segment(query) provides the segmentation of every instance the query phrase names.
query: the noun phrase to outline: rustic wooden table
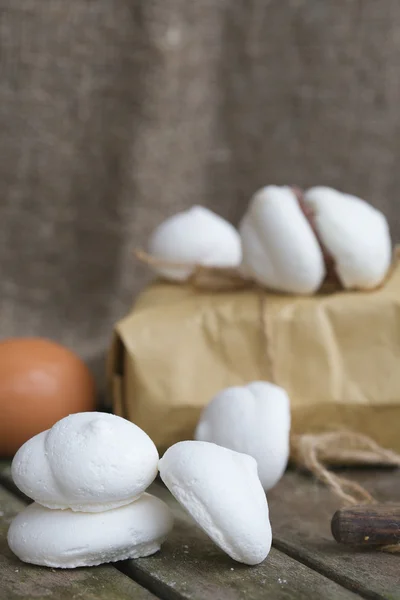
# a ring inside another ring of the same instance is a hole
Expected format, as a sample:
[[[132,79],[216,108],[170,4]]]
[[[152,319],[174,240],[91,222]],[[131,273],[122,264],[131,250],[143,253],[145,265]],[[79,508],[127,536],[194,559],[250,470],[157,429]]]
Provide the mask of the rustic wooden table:
[[[247,567],[234,562],[226,556],[203,534],[180,508],[161,484],[153,484],[151,492],[166,500],[173,509],[176,519],[175,528],[159,554],[152,557],[97,567],[63,571],[26,565],[20,562],[7,547],[6,534],[11,519],[27,502],[16,490],[11,481],[9,463],[3,462],[0,466],[0,600],[30,599],[41,600],[147,600],[159,598],[167,600],[256,600],[260,599],[281,600],[349,600],[359,598],[374,600],[400,600],[400,556],[373,551],[358,552],[341,547],[333,541],[330,531],[330,518],[339,505],[329,491],[306,476],[293,472],[288,472],[278,486],[268,495],[274,536],[273,548],[267,560],[257,567]],[[400,476],[398,472],[385,470],[350,472],[382,501],[400,501]]]

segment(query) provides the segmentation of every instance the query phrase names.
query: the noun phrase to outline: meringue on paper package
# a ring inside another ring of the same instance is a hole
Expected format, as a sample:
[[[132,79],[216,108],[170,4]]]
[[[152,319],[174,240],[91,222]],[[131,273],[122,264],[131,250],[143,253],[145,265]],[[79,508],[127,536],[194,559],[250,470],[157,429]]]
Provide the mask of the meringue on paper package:
[[[383,446],[400,451],[398,428],[400,417],[400,270],[398,250],[392,274],[381,288],[367,292],[347,291],[301,296],[268,293],[257,287],[227,292],[198,291],[189,285],[156,281],[140,294],[132,311],[116,325],[108,365],[108,381],[114,412],[132,421],[145,431],[161,451],[178,441],[192,438],[202,410],[218,392],[228,387],[246,385],[252,381],[272,381],[285,389],[291,400],[292,434],[316,433],[343,427],[368,435]]]

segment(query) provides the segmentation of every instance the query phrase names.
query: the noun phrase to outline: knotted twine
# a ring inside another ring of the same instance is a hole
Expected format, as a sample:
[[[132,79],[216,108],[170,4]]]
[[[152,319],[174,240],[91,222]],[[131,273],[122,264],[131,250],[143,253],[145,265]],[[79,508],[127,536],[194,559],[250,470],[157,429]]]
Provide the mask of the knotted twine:
[[[328,469],[327,464],[380,465],[385,466],[400,467],[400,455],[379,445],[371,438],[353,431],[342,429],[341,430],[312,434],[291,435],[290,442],[292,460],[295,465],[308,471],[319,481],[328,487],[341,502],[343,506],[378,503],[373,496],[362,486],[356,482],[338,475]],[[138,249],[134,254],[142,263],[155,268],[190,269],[190,274],[185,283],[200,291],[220,292],[254,288],[259,294],[259,310],[260,330],[262,334],[265,354],[270,368],[270,381],[278,385],[276,374],[268,311],[266,310],[267,290],[259,287],[254,281],[247,278],[235,268],[210,266],[169,261],[152,256]],[[400,544],[385,546],[380,549],[392,553],[400,553]]]

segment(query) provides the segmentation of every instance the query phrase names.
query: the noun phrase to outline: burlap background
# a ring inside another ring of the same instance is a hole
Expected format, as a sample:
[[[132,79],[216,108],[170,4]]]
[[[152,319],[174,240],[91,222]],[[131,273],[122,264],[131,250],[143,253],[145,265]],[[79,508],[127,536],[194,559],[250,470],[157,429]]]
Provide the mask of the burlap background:
[[[1,336],[27,334],[49,335],[73,347],[102,375],[104,354],[114,321],[124,314],[148,275],[132,258],[132,248],[144,244],[151,229],[164,217],[195,202],[208,205],[236,223],[252,190],[265,183],[329,184],[359,194],[384,210],[391,220],[395,239],[400,240],[399,192],[400,188],[400,4],[395,0],[175,0],[0,0],[1,73],[0,88],[0,199]]]

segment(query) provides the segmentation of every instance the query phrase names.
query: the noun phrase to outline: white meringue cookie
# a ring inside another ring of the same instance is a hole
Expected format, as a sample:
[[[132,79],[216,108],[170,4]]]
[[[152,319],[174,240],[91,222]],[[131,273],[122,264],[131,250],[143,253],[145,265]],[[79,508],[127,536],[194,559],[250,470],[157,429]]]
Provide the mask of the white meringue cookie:
[[[157,267],[156,271],[168,279],[180,281],[186,280],[193,271],[193,265],[201,265],[225,267],[236,267],[240,264],[242,256],[240,236],[236,229],[228,222],[205,207],[195,206],[188,210],[177,214],[169,218],[156,228],[150,238],[149,245],[149,251],[152,256],[176,263],[189,263],[189,268]]]
[[[12,477],[18,488],[26,495],[44,506],[54,509],[70,508],[77,511],[97,512],[128,504],[143,493],[157,475],[158,453],[154,443],[139,427],[120,417],[105,413],[90,412],[73,414],[57,422],[52,428],[33,437],[18,450],[12,462]]]
[[[375,288],[385,279],[392,260],[392,246],[388,224],[384,215],[365,201],[355,196],[339,192],[331,188],[321,186],[309,189],[304,195],[304,202],[312,211],[314,215],[315,225],[322,242],[334,259],[336,272],[344,288],[366,289]]]
[[[8,543],[11,550],[24,562],[56,568],[70,568],[99,565],[103,563],[148,556],[158,551],[172,527],[172,515],[166,504],[157,498],[145,493],[136,501],[122,507],[101,513],[92,513],[74,512],[70,510],[52,510],[35,503],[24,509],[12,522],[8,532]]]
[[[262,285],[278,291],[301,294],[311,294],[317,291],[324,279],[326,271],[324,260],[320,246],[311,226],[302,212],[293,189],[289,187],[267,186],[258,191],[252,198],[248,209],[241,222],[239,229],[242,241],[243,261],[242,270],[244,274],[251,276]]]
[[[272,538],[267,500],[257,473],[257,463],[252,457],[232,451],[217,445],[198,441],[184,441],[176,444],[168,449],[159,463],[160,476],[171,492],[214,542],[236,561],[252,565],[262,562],[267,556],[270,550]]]
[[[265,492],[274,487],[282,476],[286,468],[289,456],[290,446],[289,442],[290,428],[290,400],[285,390],[277,385],[260,381],[241,387],[233,387],[223,390],[215,396],[204,410],[202,414],[195,433],[195,439],[211,442],[251,456],[257,461],[259,477]]]

